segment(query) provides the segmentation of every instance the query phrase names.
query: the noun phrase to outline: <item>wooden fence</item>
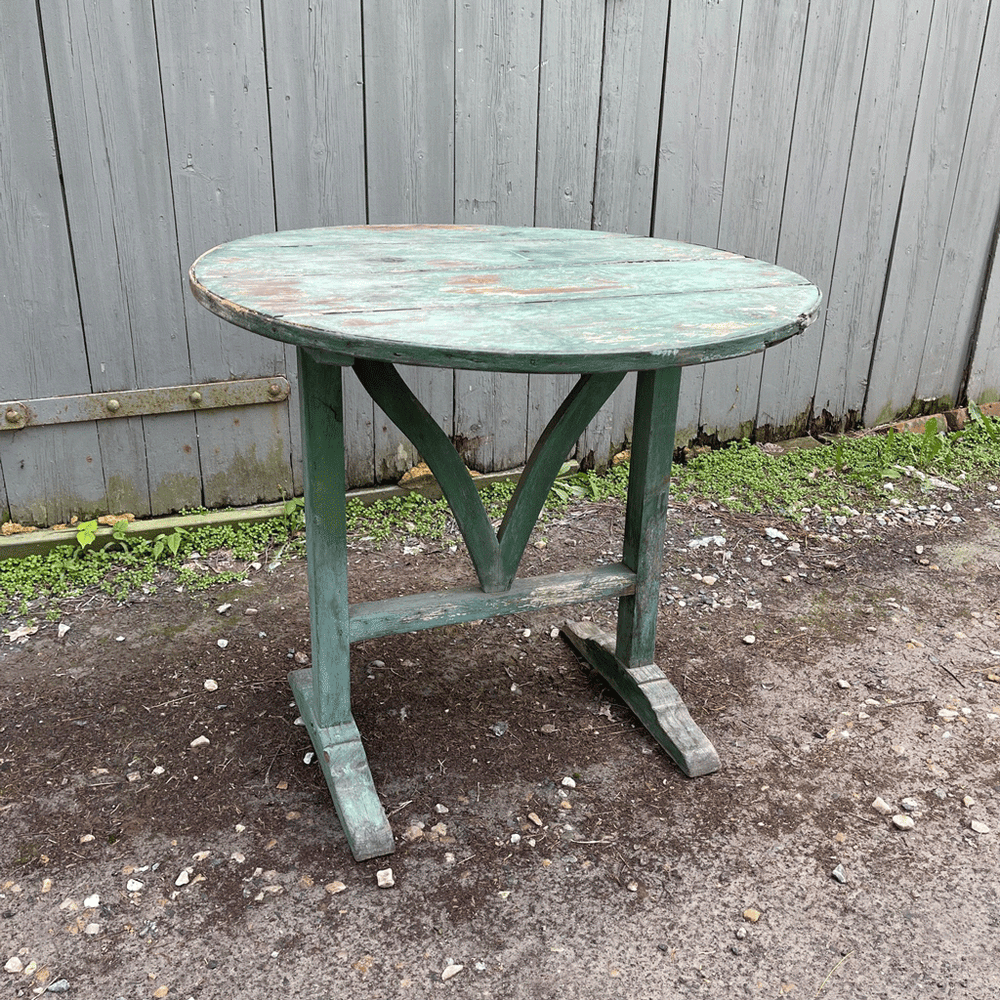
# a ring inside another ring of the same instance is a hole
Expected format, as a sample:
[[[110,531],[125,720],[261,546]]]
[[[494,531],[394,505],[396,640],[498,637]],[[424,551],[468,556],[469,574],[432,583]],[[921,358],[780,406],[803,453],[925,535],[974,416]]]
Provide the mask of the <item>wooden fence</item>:
[[[185,269],[202,250],[239,236],[282,228],[370,222],[468,222],[619,230],[715,245],[782,264],[811,277],[827,295],[824,315],[804,336],[753,357],[688,369],[684,377],[678,439],[795,436],[816,425],[846,427],[1000,392],[1000,268],[994,268],[1000,205],[1000,2],[955,0],[378,0],[8,0],[0,5],[0,230],[3,234],[0,335],[0,514],[38,524],[109,510],[158,513],[193,505],[243,504],[293,493],[301,478],[292,357],[283,347],[225,326],[195,304],[186,291]],[[494,470],[520,465],[565,388],[566,378],[409,369],[404,375],[477,469]],[[416,458],[407,441],[350,377],[347,389],[349,482],[394,481]],[[141,406],[135,390],[229,382],[249,401],[253,379],[290,380],[292,398],[228,408]],[[578,457],[601,465],[629,434],[628,386],[622,388],[578,444]],[[24,420],[47,409],[55,422]]]

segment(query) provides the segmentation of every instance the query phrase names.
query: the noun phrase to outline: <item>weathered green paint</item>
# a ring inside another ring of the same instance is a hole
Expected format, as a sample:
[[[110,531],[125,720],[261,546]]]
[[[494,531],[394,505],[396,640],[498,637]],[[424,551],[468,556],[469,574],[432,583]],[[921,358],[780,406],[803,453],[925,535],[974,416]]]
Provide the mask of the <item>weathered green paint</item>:
[[[819,301],[819,291],[792,272],[719,251],[656,240],[584,231],[466,227],[385,226],[276,233],[234,242],[203,255],[191,268],[191,286],[200,302],[237,326],[298,346],[298,381],[301,403],[313,668],[290,679],[352,849],[358,859],[392,851],[392,835],[374,789],[350,706],[349,642],[368,638],[612,596],[620,598],[617,641],[594,629],[570,628],[570,636],[689,775],[717,769],[718,758],[653,660],[663,544],[681,365],[755,351],[800,331],[813,320]],[[482,585],[476,590],[433,592],[348,607],[345,502],[344,412],[341,367],[350,357],[360,385],[418,448],[450,502]],[[461,455],[393,367],[395,362],[505,372],[577,373],[581,376],[547,424],[528,462],[498,533],[494,532]],[[632,459],[621,565],[515,582],[525,545],[560,465],[585,427],[632,368],[637,372],[632,430]]]
[[[359,732],[353,718],[338,724],[323,726],[317,720],[315,693],[316,683],[312,668],[290,672],[289,681],[304,723],[315,750],[335,808],[353,855],[359,861],[390,854],[394,851],[392,831],[376,791]]]
[[[351,605],[350,613],[350,636],[352,642],[393,634],[397,634],[502,615],[526,613],[544,608],[621,596],[633,591],[636,575],[620,563],[585,571],[562,573],[517,580],[503,593],[485,593],[480,590],[449,590]]]
[[[582,372],[644,370],[744,355],[793,336],[814,320],[821,298],[817,289],[800,276],[773,265],[714,250],[660,240],[590,231],[431,226],[384,226],[304,230],[245,238],[207,252],[191,266],[190,281],[196,299],[226,320],[269,338],[373,360],[506,372]]]
[[[562,628],[562,634],[585,660],[601,674],[633,711],[643,724],[687,776],[695,777],[713,773],[720,768],[719,757],[711,743],[692,719],[678,692],[654,663],[629,666],[616,654],[614,639],[591,622],[570,623]]]
[[[641,373],[637,381],[622,563],[636,573],[637,585],[634,593],[619,600],[617,632],[617,655],[619,660],[630,668],[652,663],[655,657],[656,618],[657,614],[675,424],[681,370],[675,368]]]
[[[201,482],[198,476],[175,473],[159,479],[150,485],[150,503],[153,510],[160,511],[175,511],[200,504]]]
[[[583,375],[546,425],[524,469],[497,534],[500,546],[502,580],[505,590],[514,578],[529,537],[554,481],[574,442],[624,377],[622,372]]]

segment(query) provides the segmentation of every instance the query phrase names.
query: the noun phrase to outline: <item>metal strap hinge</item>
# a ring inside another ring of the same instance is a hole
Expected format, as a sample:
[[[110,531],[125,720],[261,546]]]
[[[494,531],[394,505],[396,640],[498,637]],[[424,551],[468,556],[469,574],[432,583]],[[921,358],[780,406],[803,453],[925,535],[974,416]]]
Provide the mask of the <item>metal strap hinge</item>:
[[[0,403],[0,430],[14,431],[27,427],[179,412],[223,408],[280,402],[288,397],[291,387],[284,376],[267,377],[147,389],[140,389],[55,397]]]

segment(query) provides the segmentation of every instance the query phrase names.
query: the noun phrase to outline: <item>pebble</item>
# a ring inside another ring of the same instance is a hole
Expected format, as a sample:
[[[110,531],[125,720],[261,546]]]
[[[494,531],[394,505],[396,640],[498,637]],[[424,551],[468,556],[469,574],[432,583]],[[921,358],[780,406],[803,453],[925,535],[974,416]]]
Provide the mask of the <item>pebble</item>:
[[[946,709],[942,709],[937,712],[939,718],[946,720],[953,720],[957,718],[959,714],[957,711]]]
[[[880,797],[876,797],[871,804],[871,807],[883,815],[888,815],[892,812],[892,808],[885,800]]]
[[[914,829],[915,825],[913,818],[907,815],[901,814],[897,814],[892,817],[892,824],[901,830],[906,831]]]
[[[144,884],[142,881],[135,879],[129,879],[126,884],[126,888],[128,892],[136,892],[140,891],[144,888]]]
[[[327,884],[324,887],[327,892],[331,894],[338,894],[346,890],[346,885],[338,880]]]
[[[576,781],[571,777],[568,776],[563,778],[561,784],[565,787],[573,789],[577,787]]]
[[[69,625],[65,623],[60,623],[57,628],[58,638],[60,640],[64,638],[70,629]]]
[[[528,814],[528,819],[535,825],[538,827],[543,827],[543,822],[534,811]]]
[[[452,978],[464,969],[464,965],[458,964],[449,964],[444,970],[441,977],[444,982]]]
[[[204,689],[208,691],[217,691],[219,686],[217,681],[211,678],[209,678],[204,681]]]
[[[225,639],[218,639],[216,645],[221,649],[227,648],[229,644],[229,640]]]
[[[300,665],[305,665],[309,663],[309,655],[305,652],[300,650],[294,653],[294,661]]]
[[[743,642],[748,645],[753,645],[756,641],[756,637],[752,634],[748,634],[743,637]]]
[[[845,690],[850,688],[851,686],[850,682],[845,679],[839,679],[837,682],[838,687]]]
[[[81,844],[93,842],[95,839],[94,835],[88,833],[80,836],[79,841]]]
[[[423,826],[414,824],[409,826],[404,832],[402,836],[404,841],[412,843],[422,838],[424,834]]]
[[[185,868],[180,872],[175,880],[175,886],[182,887],[190,882],[191,869]]]
[[[509,727],[507,722],[503,721],[492,724],[490,728],[493,734],[498,737],[501,737],[507,733]]]
[[[440,815],[444,815],[449,813],[450,811],[448,807],[440,803],[435,805],[435,812]]]
[[[703,577],[702,581],[706,586],[710,587],[714,586],[717,582],[717,577],[713,575],[708,575]]]
[[[745,940],[749,933],[746,927],[741,927],[736,930],[735,935],[737,939],[741,940]]]
[[[217,607],[216,610],[218,614],[222,615],[231,609],[232,605],[231,603],[224,603]]]
[[[5,972],[12,974],[18,974],[22,972],[24,967],[22,961],[16,956],[12,956],[6,963],[4,967]]]
[[[393,887],[395,883],[393,872],[391,868],[376,871],[377,884],[379,888],[386,888]]]
[[[963,803],[966,807],[970,807],[976,804],[976,800],[970,796],[967,795],[963,797]]]
[[[748,908],[743,911],[743,919],[750,923],[757,923],[762,915],[761,912],[754,908]]]
[[[100,895],[95,893],[85,898],[83,904],[85,908],[97,908],[100,904]]]
[[[99,924],[95,923],[88,923],[84,929],[84,935],[93,936],[99,934],[101,929]]]
[[[986,824],[978,820],[974,820],[969,824],[972,830],[980,834],[989,834],[991,831],[990,827]]]
[[[59,979],[48,985],[46,991],[52,993],[67,993],[70,989],[70,983],[64,979]]]
[[[198,737],[189,744],[190,748],[198,748],[204,746],[210,745],[210,739],[203,735]]]
[[[831,873],[831,877],[840,884],[846,884],[847,880],[847,876],[842,864],[838,864]]]
[[[911,798],[903,798],[900,803],[901,807],[907,812],[911,812],[919,810],[921,805],[918,800]]]

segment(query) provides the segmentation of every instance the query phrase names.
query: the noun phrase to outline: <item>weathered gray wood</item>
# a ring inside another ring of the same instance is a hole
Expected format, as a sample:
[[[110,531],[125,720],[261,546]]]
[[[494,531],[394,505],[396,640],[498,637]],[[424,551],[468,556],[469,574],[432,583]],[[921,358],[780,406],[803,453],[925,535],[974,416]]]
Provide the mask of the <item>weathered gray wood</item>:
[[[0,68],[0,242],[3,248],[0,285],[0,341],[3,345],[0,367],[0,399],[20,399],[91,390],[53,137],[42,56],[34,4],[4,4],[0,6],[0,38],[5,39]],[[27,524],[49,524],[102,509],[105,497],[99,441],[93,424],[80,426],[33,428],[0,434],[0,515]]]
[[[541,1],[485,0],[481,3],[456,4],[455,115],[455,222],[530,226],[534,222],[539,84]],[[528,381],[527,376],[501,376],[486,372],[457,371],[455,375],[455,422],[461,452],[468,466],[484,471],[522,465],[527,455],[527,403]]]
[[[654,662],[656,626],[671,466],[674,443],[674,427],[680,380],[680,369],[672,368],[640,373],[635,391],[635,410],[622,562],[636,573],[636,591],[619,599],[616,650],[617,658],[629,669]]]
[[[927,333],[926,320],[933,306],[967,129],[976,76],[960,69],[980,54],[987,7],[977,4],[971,9],[959,0],[943,0],[935,5],[907,169],[865,403],[865,422],[881,423],[918,405],[914,397]],[[952,330],[950,335],[964,342],[968,332]],[[954,405],[954,398],[939,401],[943,409]]]
[[[991,257],[992,265],[988,273],[976,333],[973,355],[971,359],[967,390],[968,398],[979,403],[1000,401],[1000,262],[1000,212],[998,212],[996,223]]]
[[[656,170],[656,195],[652,234],[659,237],[678,239],[714,246],[718,243],[729,128],[743,0],[723,0],[719,3],[671,4],[664,76],[660,140]],[[678,408],[678,443],[686,443],[699,433],[705,368],[701,366],[684,370]],[[711,424],[717,415],[706,411],[706,418]]]
[[[766,260],[776,257],[793,121],[801,67],[808,0],[745,0],[743,5],[718,242],[720,246]],[[749,436],[757,411],[763,360],[761,356],[746,356],[706,368],[702,397],[701,427],[721,440]]]
[[[455,0],[406,0],[402,3],[377,0],[364,4],[366,142],[369,219],[371,223],[451,223],[454,219],[454,62]],[[374,448],[376,456],[376,481],[395,480],[420,458],[402,431],[376,406],[374,412]],[[450,435],[454,406],[454,377],[452,372],[405,366],[399,372],[439,425]]]
[[[840,232],[829,294],[814,406],[817,415],[828,413],[834,421],[859,418],[862,409],[903,182],[927,42],[931,7],[927,5],[878,5],[874,6],[861,96],[857,111],[848,180],[841,212]]]
[[[270,95],[271,142],[276,225],[279,229],[367,222],[365,178],[365,139],[361,5],[322,0],[306,5],[264,0]],[[344,376],[346,454],[348,485],[367,485],[374,482],[374,419],[372,402],[350,370]]]
[[[617,4],[579,4],[569,0],[546,0],[542,25],[539,92],[538,151],[535,206],[535,225],[589,229],[595,220],[596,206],[598,124],[602,103],[602,52],[606,31],[606,19],[614,17]],[[526,441],[530,449],[573,384],[570,376],[529,375]],[[607,464],[613,416],[610,407],[587,426],[582,438],[580,457],[600,465]],[[641,81],[637,73],[629,80],[630,97],[636,97]],[[654,132],[651,150],[655,150],[655,118],[658,102],[645,125]],[[650,196],[643,225],[636,232],[648,234],[651,209]],[[632,30],[643,28],[641,12],[633,12]],[[619,158],[635,155],[630,144],[618,152]],[[632,53],[639,51],[639,32],[631,40]],[[620,45],[617,59],[625,61],[625,45]],[[662,65],[663,38],[658,46]],[[649,156],[648,165],[651,169],[656,155]],[[614,119],[606,125],[615,128]]]
[[[651,234],[654,183],[669,0],[624,0],[606,6],[598,144],[594,197],[593,228],[606,231]],[[631,434],[635,376],[629,375],[586,429],[577,446],[577,455],[582,462],[602,470]]]
[[[846,4],[811,4],[782,210],[776,261],[805,275],[823,290],[830,289],[854,129],[854,114],[859,102],[873,3],[869,0]],[[768,349],[765,355],[756,421],[759,434],[796,437],[807,433],[823,339],[823,313],[808,336]]]
[[[966,344],[976,344],[976,321],[981,306],[1000,205],[1000,7],[992,12],[985,30],[972,107],[947,234],[941,254],[940,270],[930,307],[915,393],[918,399],[959,399],[963,389],[962,354]],[[994,369],[996,381],[1000,383],[1000,370]],[[956,73],[963,72],[963,65],[953,69]],[[997,214],[990,211],[991,204],[997,206]]]
[[[272,230],[275,222],[262,16],[260,6],[203,5],[194,0],[181,0],[155,8],[156,34],[180,258],[185,264],[209,247],[247,233]],[[290,429],[288,408],[201,413],[196,418],[206,506],[247,504],[292,493]],[[197,310],[189,310],[187,318],[192,376],[197,381],[285,374],[285,349],[231,328]]]
[[[519,614],[567,604],[618,597],[629,592],[634,585],[634,573],[620,564],[583,571],[553,574],[515,580],[507,592],[487,594],[478,589],[455,589],[350,605],[351,642],[481,619],[490,616]]]
[[[93,390],[111,391],[190,383],[191,375],[177,245],[158,68],[154,57],[156,41],[151,7],[137,11],[128,3],[113,3],[97,9],[93,4],[46,6],[43,17],[66,194]],[[147,515],[199,505],[202,497],[195,415],[183,414],[98,424],[109,508]]]
[[[678,692],[655,663],[634,667],[626,666],[616,654],[614,640],[591,622],[566,623],[560,631],[579,655],[604,677],[688,778],[716,772],[720,766],[719,757],[711,743],[692,719]]]
[[[290,672],[289,679],[302,719],[309,734],[343,830],[355,860],[361,861],[394,853],[394,843],[392,831],[376,791],[359,732],[353,718],[343,723],[325,726],[317,722],[314,704],[312,668]]]

